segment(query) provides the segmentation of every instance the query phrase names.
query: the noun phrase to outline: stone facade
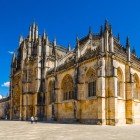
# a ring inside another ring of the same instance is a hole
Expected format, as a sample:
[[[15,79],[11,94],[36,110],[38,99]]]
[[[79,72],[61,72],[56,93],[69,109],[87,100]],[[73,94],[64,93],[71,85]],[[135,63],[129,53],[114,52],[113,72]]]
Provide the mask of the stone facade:
[[[9,119],[10,117],[10,97],[8,97],[0,99],[0,119]]]
[[[120,43],[119,36],[117,39],[112,33],[112,29],[108,22],[105,22],[104,28],[101,27],[100,33],[96,34],[89,30],[89,33],[85,37],[76,39],[76,47],[71,51],[70,45],[66,48],[56,43],[56,38],[53,43],[49,41],[48,37],[44,32],[42,36],[38,36],[38,26],[34,23],[30,28],[27,38],[20,37],[19,46],[13,57],[11,68],[11,110],[10,115],[11,119],[16,119],[27,120],[32,116],[38,116],[40,120],[53,120],[65,122],[70,122],[77,121],[83,123],[110,125],[129,124],[136,124],[140,123],[140,60],[136,55],[135,50],[130,51],[130,45],[128,37],[124,48]]]

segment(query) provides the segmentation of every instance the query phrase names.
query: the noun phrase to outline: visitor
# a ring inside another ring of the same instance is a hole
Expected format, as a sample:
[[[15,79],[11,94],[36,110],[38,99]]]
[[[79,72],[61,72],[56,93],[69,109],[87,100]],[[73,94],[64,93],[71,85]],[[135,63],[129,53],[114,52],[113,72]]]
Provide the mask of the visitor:
[[[32,115],[31,119],[31,123],[32,125],[34,121],[34,117]]]

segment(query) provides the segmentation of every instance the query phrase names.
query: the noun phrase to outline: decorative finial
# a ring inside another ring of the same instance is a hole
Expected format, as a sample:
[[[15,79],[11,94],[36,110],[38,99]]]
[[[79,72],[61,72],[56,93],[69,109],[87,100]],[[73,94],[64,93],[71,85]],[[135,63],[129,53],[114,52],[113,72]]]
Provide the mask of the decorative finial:
[[[105,23],[104,28],[105,30],[109,29],[109,26],[108,21],[109,20],[105,19]]]
[[[35,27],[36,25],[35,29],[36,28],[37,31],[38,29],[38,25],[36,23]]]
[[[46,31],[44,29],[43,35],[43,39],[46,39]]]
[[[25,49],[26,45],[25,40],[23,43],[23,46]]]
[[[110,25],[110,35],[112,35],[112,25]]]
[[[80,41],[79,40],[78,35],[76,38],[76,42]]]
[[[16,54],[14,52],[13,55],[12,61],[14,62],[16,58]]]
[[[22,35],[21,34],[19,41],[19,46],[23,41],[24,40]]]
[[[54,46],[56,46],[56,37],[54,40]]]
[[[78,47],[79,45],[79,39],[77,35],[76,39],[76,43]]]
[[[88,33],[89,39],[92,39],[92,33],[93,35],[91,26],[89,26],[89,35]]]
[[[71,47],[69,43],[68,46],[68,51],[71,51]]]
[[[120,42],[120,35],[119,32],[117,37],[119,44]]]
[[[41,36],[39,34],[39,45],[41,45],[42,41],[41,40]]]

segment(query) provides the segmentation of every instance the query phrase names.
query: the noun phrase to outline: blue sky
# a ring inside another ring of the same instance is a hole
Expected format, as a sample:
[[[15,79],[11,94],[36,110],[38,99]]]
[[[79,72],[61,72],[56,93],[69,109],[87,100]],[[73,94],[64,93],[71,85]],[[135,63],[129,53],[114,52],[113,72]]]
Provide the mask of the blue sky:
[[[8,52],[14,52],[18,46],[19,35],[23,35],[24,37],[28,34],[29,26],[34,20],[39,26],[39,31],[41,34],[45,28],[50,40],[52,40],[56,37],[59,44],[66,46],[70,43],[73,47],[75,43],[75,39],[77,35],[81,37],[87,34],[89,26],[93,27],[92,28],[93,32],[98,32],[101,24],[104,24],[104,20],[107,19],[112,24],[113,30],[114,35],[120,34],[122,44],[125,44],[126,35],[130,37],[131,47],[135,47],[138,56],[140,56],[140,7],[140,0],[134,0],[133,1],[127,0],[118,0],[114,1],[110,0],[51,0],[0,0],[0,92],[4,97],[8,92],[8,86],[10,71],[10,63],[12,55]]]

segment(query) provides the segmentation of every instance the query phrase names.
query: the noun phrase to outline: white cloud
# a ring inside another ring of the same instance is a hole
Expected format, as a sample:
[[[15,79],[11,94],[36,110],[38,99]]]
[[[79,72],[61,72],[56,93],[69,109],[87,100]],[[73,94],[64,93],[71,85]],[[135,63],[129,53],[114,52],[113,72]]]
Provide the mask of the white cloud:
[[[10,82],[5,82],[0,86],[5,87],[9,87],[10,86]]]
[[[15,52],[11,51],[8,51],[9,54],[13,54]]]
[[[4,98],[2,97],[4,96],[0,95],[0,99]]]

